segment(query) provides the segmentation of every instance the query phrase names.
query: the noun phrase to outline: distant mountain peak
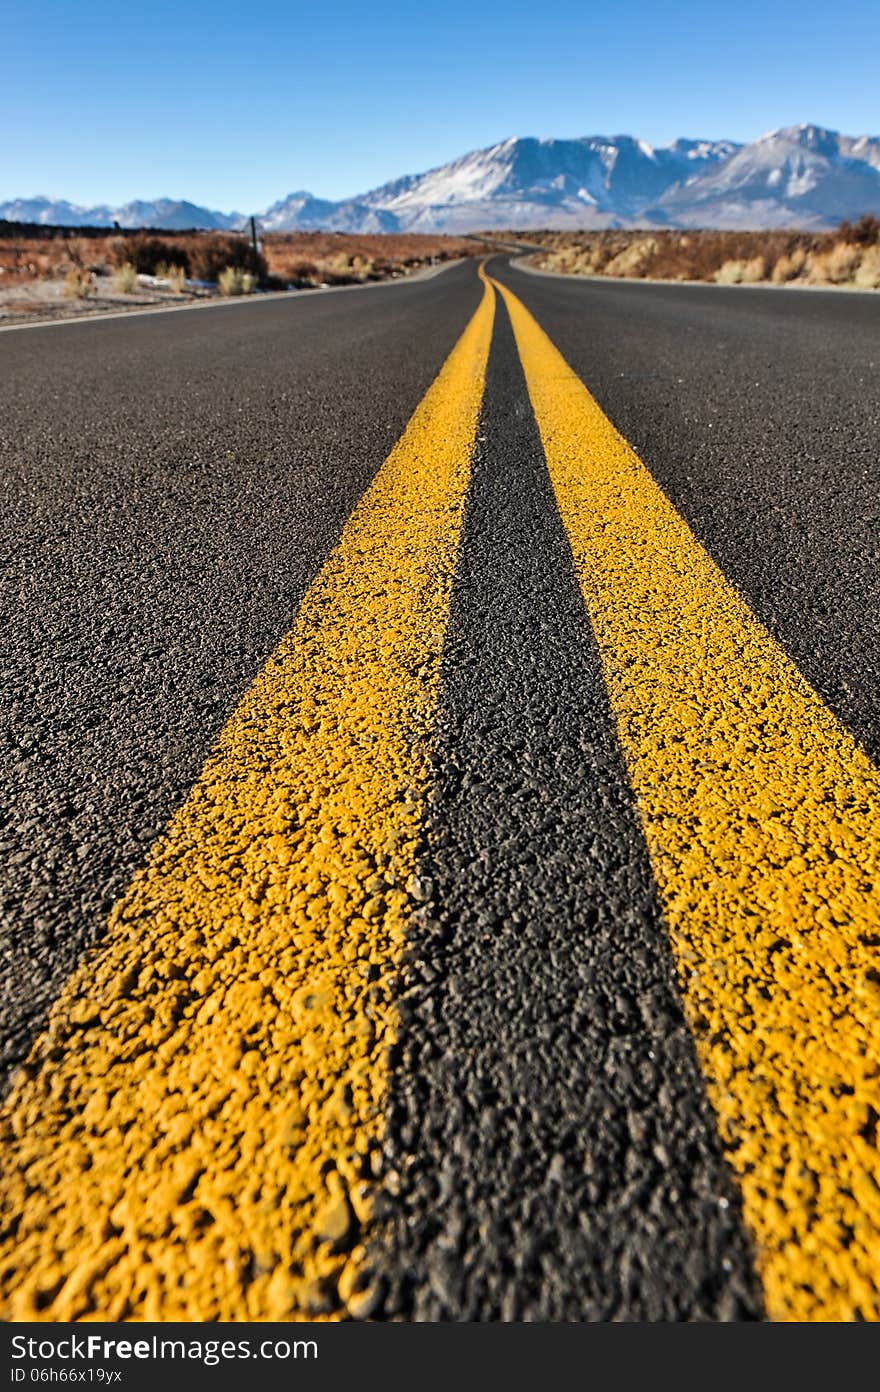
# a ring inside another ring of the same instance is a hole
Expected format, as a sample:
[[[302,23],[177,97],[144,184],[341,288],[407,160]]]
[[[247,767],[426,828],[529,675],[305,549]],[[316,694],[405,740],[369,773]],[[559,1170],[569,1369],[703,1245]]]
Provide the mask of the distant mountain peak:
[[[727,140],[681,138],[661,147],[627,134],[570,138],[511,136],[421,173],[404,175],[354,198],[337,201],[322,199],[303,189],[291,192],[257,216],[267,230],[330,230],[354,232],[432,231],[463,232],[495,228],[583,228],[633,226],[778,227],[825,228],[867,212],[880,213],[880,136],[846,136],[816,124],[804,123],[771,130],[746,145]],[[218,213],[181,200],[134,201],[119,208],[79,206],[63,201],[41,197],[0,204],[0,218],[75,225],[220,228],[241,227],[244,215]]]
[[[87,206],[71,203],[67,200],[38,195],[30,198],[20,198],[0,204],[0,218],[14,221],[39,224],[107,228],[117,223],[122,227],[163,228],[167,230],[187,230],[192,229],[231,230],[239,228],[245,220],[245,215],[237,212],[226,214],[183,200],[166,197],[150,200],[133,200],[124,205],[112,206],[104,204]]]

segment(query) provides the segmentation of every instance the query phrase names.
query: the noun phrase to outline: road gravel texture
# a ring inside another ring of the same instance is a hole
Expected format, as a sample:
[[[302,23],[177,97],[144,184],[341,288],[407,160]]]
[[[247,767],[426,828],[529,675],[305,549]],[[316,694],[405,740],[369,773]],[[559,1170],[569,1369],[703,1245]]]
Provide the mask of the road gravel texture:
[[[414,1319],[730,1319],[756,1316],[762,1306],[749,1252],[674,983],[671,958],[585,611],[532,417],[506,311],[499,310],[445,657],[445,685],[421,877],[428,900],[417,915],[401,1012],[400,1060],[390,1083],[389,1159],[396,1195],[383,1248],[395,1254],[388,1311]]]
[[[503,278],[550,334],[560,352],[643,460],[709,553],[834,712],[877,761],[880,756],[880,492],[878,488],[878,440],[880,436],[880,296],[867,293],[649,285],[588,283],[531,274],[515,264]]]
[[[0,336],[0,452],[4,468],[4,667],[8,675],[8,700],[2,725],[2,956],[0,1056],[5,1071],[21,1060],[50,1003],[85,948],[101,939],[110,909],[196,777],[222,725],[293,619],[311,580],[338,538],[347,517],[401,432],[480,299],[475,277],[458,268],[430,281],[323,297],[10,332]]]
[[[397,1040],[364,1063],[374,1111],[362,1123],[343,1086],[339,1106],[369,1203],[340,1186],[317,1220],[311,1297],[288,1279],[301,1258],[273,1256],[266,1194],[255,1181],[227,1233],[242,1268],[215,1310],[251,1318],[264,1285],[274,1315],[345,1313],[405,1320],[760,1320],[769,1313],[748,1189],[716,1111],[682,973],[649,825],[663,827],[664,805],[639,789],[597,627],[614,636],[614,602],[589,616],[589,584],[572,553],[577,524],[554,492],[507,307],[499,299],[453,581],[432,622],[442,651],[426,805],[419,814],[402,963],[366,960],[347,976],[358,936],[378,940],[398,883],[380,887],[339,942],[333,987],[375,1028],[369,988],[383,993],[383,1029]],[[295,623],[328,602],[315,578],[340,552],[353,558],[353,575],[374,575],[379,544],[343,531],[480,304],[483,288],[469,263],[425,280],[354,292],[0,334],[0,450],[5,518],[3,659],[7,691],[1,731],[0,1063],[8,1079],[36,1040],[50,1092],[53,1039],[67,1041],[59,1068],[78,1097],[75,1010],[62,993],[77,964],[99,963],[107,922],[175,813],[204,797],[203,765],[223,729],[243,768],[250,758],[245,691],[274,690],[271,657],[286,634],[319,718],[323,691]],[[499,256],[488,267],[524,303],[709,553],[693,565],[725,603],[727,580],[780,647],[843,727],[841,767],[880,757],[880,299],[858,295],[583,282],[532,275]],[[33,1287],[35,1300],[90,1314],[105,1276],[121,1311],[138,1308],[138,1253],[114,1219],[98,1239],[124,1254],[68,1273],[60,1246]],[[417,807],[406,789],[425,732],[394,716],[388,814],[378,784],[364,818],[374,830]],[[846,1200],[873,1221],[877,1113],[824,1077],[858,1137],[853,1163],[866,1187]],[[434,686],[410,652],[381,667],[382,711]],[[778,1187],[796,1230],[812,1183],[832,1216],[835,1177],[801,1167]],[[390,508],[409,616],[435,561],[420,562],[401,518]],[[82,1130],[61,1098],[57,1113],[77,1144],[128,1148],[129,1127]],[[841,1278],[833,1298],[851,1318],[877,1311],[877,1287]],[[263,863],[255,851],[253,905],[262,972],[275,949],[259,910]],[[880,916],[866,902],[857,943],[863,957],[880,943]],[[319,1121],[313,1165],[335,1175],[332,1128]],[[300,758],[301,803],[322,810],[320,777]],[[293,1200],[293,1179],[277,1201],[291,1231],[316,1194]],[[334,1059],[333,1009],[303,1036]],[[264,1108],[241,1080],[254,1115],[235,1163],[259,1139]],[[853,1007],[873,1029],[875,971]],[[210,1206],[197,1166],[179,1203]],[[86,1060],[114,1059],[112,1018]],[[238,796],[235,760],[221,768],[219,799]],[[286,697],[271,707],[273,738],[285,748]],[[52,1036],[40,1033],[59,995],[67,1014]],[[829,1274],[848,1238],[831,1219]],[[267,1238],[259,1253],[246,1247],[247,1212]],[[436,533],[455,549],[453,506]],[[316,646],[329,672],[344,645]],[[369,632],[368,602],[345,632]],[[165,952],[160,897],[155,968]],[[450,439],[448,397],[435,427]],[[267,1072],[259,1044],[248,1067]],[[304,985],[295,1008],[315,1005]]]

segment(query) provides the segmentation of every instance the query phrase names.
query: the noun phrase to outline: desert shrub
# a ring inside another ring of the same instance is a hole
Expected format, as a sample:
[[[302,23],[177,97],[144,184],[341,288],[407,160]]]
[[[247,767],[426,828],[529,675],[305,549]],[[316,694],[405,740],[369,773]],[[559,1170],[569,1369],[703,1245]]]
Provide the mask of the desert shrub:
[[[585,247],[576,244],[553,249],[540,264],[559,273],[591,275],[597,273],[601,264],[601,255],[599,248]]]
[[[73,268],[85,269],[85,259],[86,245],[82,238],[75,237],[66,241],[66,255]]]
[[[642,277],[647,274],[647,267],[658,250],[659,243],[654,238],[636,239],[618,252],[604,268],[604,274],[611,276]]]
[[[218,277],[218,284],[221,294],[227,296],[235,296],[254,293],[259,283],[255,274],[236,266],[229,266],[222,269]]]
[[[266,261],[261,254],[255,252],[250,242],[243,237],[221,234],[203,234],[194,240],[189,250],[189,274],[196,279],[211,282],[218,282],[222,272],[228,268],[247,272],[259,280],[267,273]]]
[[[138,287],[138,276],[131,262],[126,262],[116,268],[113,275],[113,286],[117,293],[132,294]]]
[[[186,272],[188,259],[185,249],[178,245],[160,238],[145,234],[138,234],[132,237],[115,239],[110,249],[111,258],[117,267],[129,262],[138,274],[153,275],[157,274],[159,265],[180,264]]]
[[[771,272],[771,280],[776,284],[784,284],[798,277],[803,270],[807,260],[807,253],[804,247],[797,247],[790,253],[784,253],[776,260]]]
[[[322,283],[328,285],[348,285],[361,283],[366,277],[365,273],[357,263],[360,259],[340,252],[320,258],[317,270],[317,283]]]
[[[170,289],[177,294],[181,294],[185,291],[186,272],[183,266],[178,264],[172,264],[160,263],[156,270],[157,277],[166,281]]]
[[[766,278],[766,264],[763,256],[757,256],[748,260],[742,259],[734,259],[726,261],[715,273],[714,278],[716,283],[725,285],[740,284],[755,284]]]
[[[277,277],[281,284],[304,288],[324,283],[341,284],[388,278],[405,274],[407,267],[419,266],[432,259],[440,260],[481,254],[490,249],[478,243],[441,235],[415,234],[344,234],[323,232],[265,233],[262,249],[268,265],[268,276]],[[267,277],[261,274],[261,285],[269,285]]]
[[[767,264],[764,255],[757,255],[746,261],[742,279],[743,284],[756,284],[767,278]]]
[[[837,234],[843,242],[863,246],[872,246],[880,244],[880,218],[871,214],[866,213],[855,224],[845,221],[841,224]]]
[[[306,260],[295,260],[287,263],[287,273],[286,277],[289,282],[299,287],[303,287],[316,285],[320,278],[318,267],[314,261]]]
[[[221,294],[227,296],[241,295],[241,273],[234,267],[226,267],[219,274],[217,282]]]
[[[94,293],[95,287],[94,277],[91,271],[83,267],[74,265],[68,272],[65,279],[63,294],[68,298],[79,299],[85,299]]]
[[[546,269],[585,275],[607,275],[674,280],[694,280],[727,284],[757,283],[772,276],[781,284],[805,272],[808,254],[829,250],[838,239],[836,234],[815,234],[786,231],[750,231],[696,230],[685,232],[672,229],[607,229],[577,232],[541,232],[516,234],[521,242],[530,242],[538,248],[536,264]]]
[[[876,289],[880,288],[880,240],[875,245],[866,247],[862,253],[859,266],[855,273],[853,283],[861,288]]]
[[[742,260],[731,259],[724,262],[715,273],[714,278],[715,282],[722,285],[730,285],[742,283],[743,271],[746,263]]]
[[[573,250],[568,255],[563,251],[552,250],[538,261],[544,268],[563,273],[569,271],[575,258]]]
[[[861,252],[859,247],[846,242],[839,242],[826,251],[819,251],[810,256],[809,279],[814,284],[844,284],[852,281],[861,259]]]

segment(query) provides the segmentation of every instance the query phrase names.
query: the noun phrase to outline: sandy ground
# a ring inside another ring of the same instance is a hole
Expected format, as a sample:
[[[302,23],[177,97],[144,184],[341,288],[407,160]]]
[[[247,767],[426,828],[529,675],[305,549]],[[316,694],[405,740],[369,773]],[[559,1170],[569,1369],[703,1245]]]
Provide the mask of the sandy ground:
[[[277,291],[259,291],[251,296],[224,297],[215,287],[188,282],[186,292],[178,293],[151,277],[143,277],[136,293],[124,294],[114,289],[112,276],[94,275],[95,292],[83,299],[65,297],[63,280],[37,280],[5,288],[0,284],[0,331],[15,326],[137,312],[153,309],[176,309],[195,304],[240,303],[249,298],[275,298],[288,294],[305,295],[345,290],[374,288],[395,281],[432,278],[458,264],[457,259],[395,273],[384,279],[341,285],[328,284]]]
[[[216,291],[191,286],[181,295],[167,287],[152,282],[152,278],[143,278],[134,293],[125,294],[115,290],[112,275],[94,275],[94,293],[85,298],[70,298],[64,295],[65,280],[35,280],[6,287],[0,281],[0,324],[32,320],[78,318],[92,314],[127,311],[154,306],[191,303],[196,300],[219,298]]]

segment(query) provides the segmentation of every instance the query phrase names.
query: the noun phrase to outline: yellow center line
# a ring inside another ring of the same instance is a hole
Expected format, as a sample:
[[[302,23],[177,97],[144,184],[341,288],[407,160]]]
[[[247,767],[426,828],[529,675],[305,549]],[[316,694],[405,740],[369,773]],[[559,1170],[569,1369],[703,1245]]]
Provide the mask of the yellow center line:
[[[110,918],[109,936],[68,982],[4,1109],[0,1298],[5,1316],[16,1319],[273,1319],[370,1314],[378,1295],[363,1246],[370,1220],[372,1161],[383,1132],[389,1049],[395,1038],[394,971],[400,960],[438,688],[440,658],[494,316],[494,293],[485,283],[481,305],[343,531],[341,541],[313,583],[293,626],[229,720],[195,787]]]
[[[745,1216],[755,1238],[769,1315],[778,1319],[876,1319],[880,1314],[880,1161],[878,1155],[880,1028],[880,774],[753,615],[531,315],[505,287],[500,287],[508,306],[551,477],[600,651],[607,684],[673,942],[686,1008],[730,1162],[740,1180]]]

